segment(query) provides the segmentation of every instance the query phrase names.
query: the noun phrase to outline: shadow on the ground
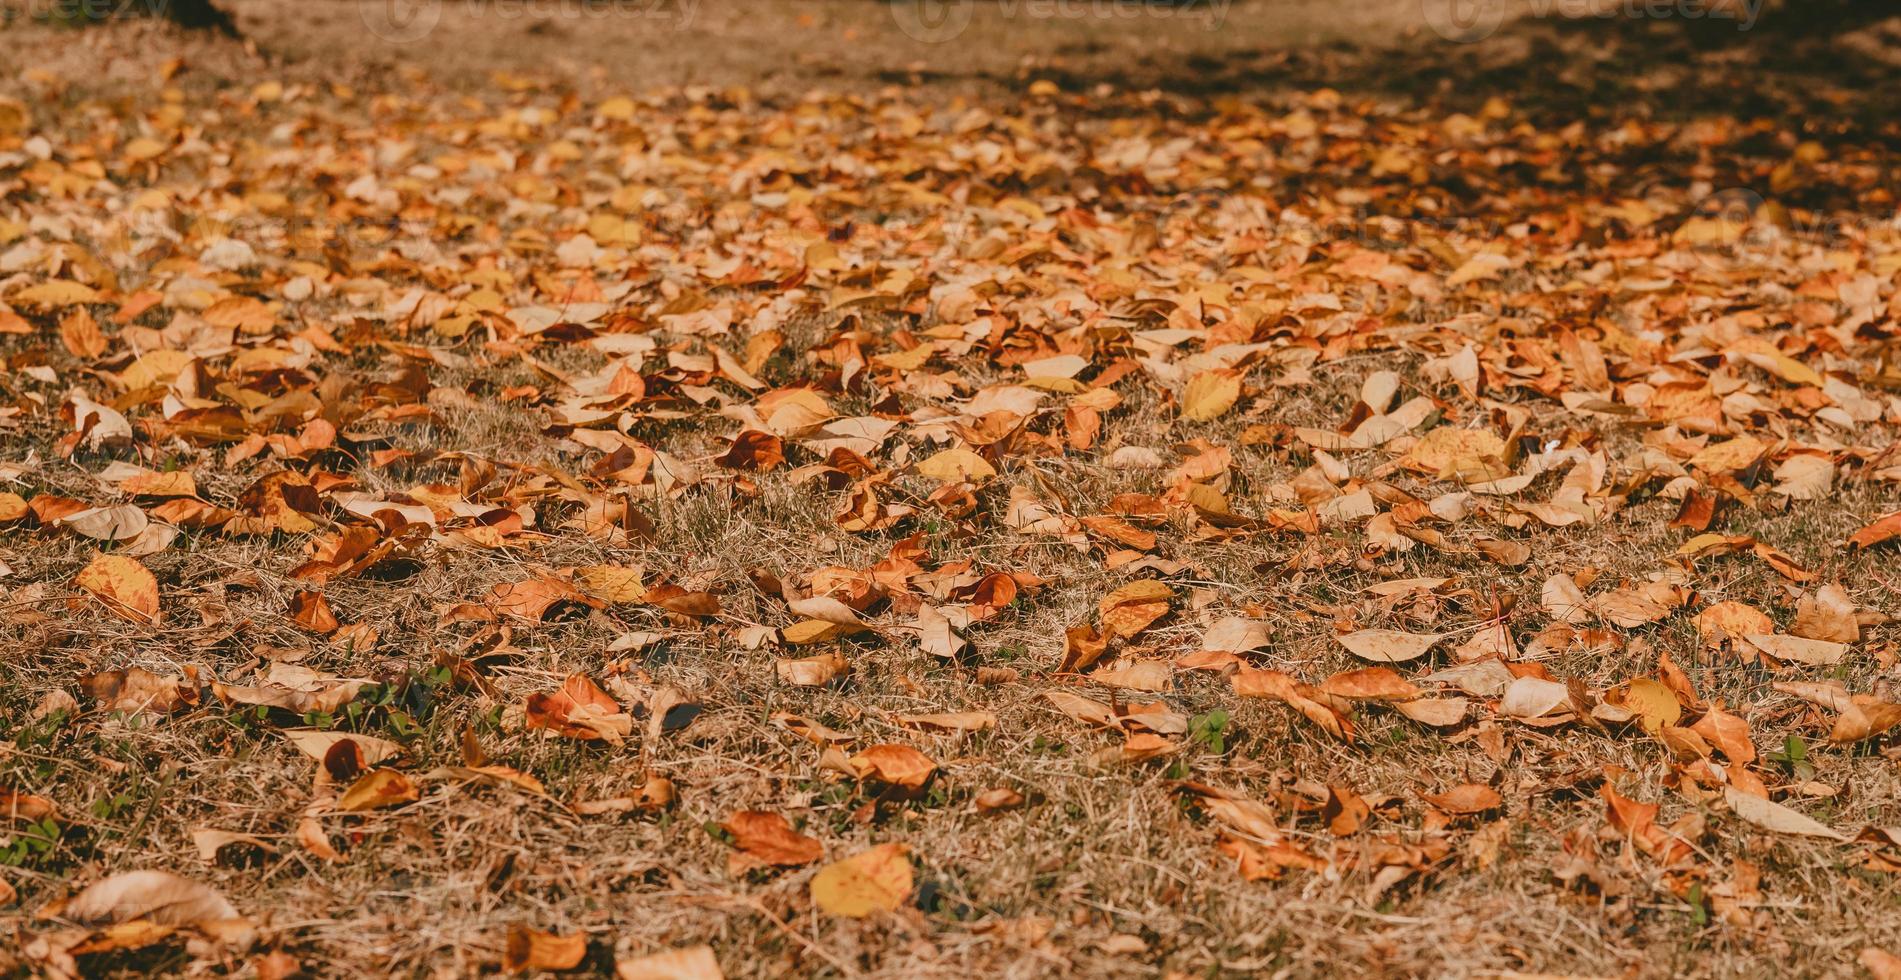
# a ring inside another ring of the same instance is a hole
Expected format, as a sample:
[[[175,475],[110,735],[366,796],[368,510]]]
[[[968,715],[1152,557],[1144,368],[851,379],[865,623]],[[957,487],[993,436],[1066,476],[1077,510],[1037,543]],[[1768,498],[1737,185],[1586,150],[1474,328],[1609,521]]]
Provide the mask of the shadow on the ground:
[[[1345,93],[1391,96],[1449,111],[1474,111],[1493,97],[1504,97],[1541,127],[1639,117],[1671,123],[1721,115],[1743,121],[1767,120],[1823,144],[1901,144],[1901,2],[1887,0],[1789,0],[1768,4],[1748,31],[1733,19],[1529,18],[1508,22],[1479,43],[1454,43],[1423,31],[1394,46],[1339,44],[1298,48],[1266,48],[1239,57],[1217,58],[1204,53],[1142,53],[1108,71],[1097,68],[1040,71],[1075,91],[1107,82],[1120,89],[1146,88],[1194,98],[1254,97],[1280,90],[1330,87]]]

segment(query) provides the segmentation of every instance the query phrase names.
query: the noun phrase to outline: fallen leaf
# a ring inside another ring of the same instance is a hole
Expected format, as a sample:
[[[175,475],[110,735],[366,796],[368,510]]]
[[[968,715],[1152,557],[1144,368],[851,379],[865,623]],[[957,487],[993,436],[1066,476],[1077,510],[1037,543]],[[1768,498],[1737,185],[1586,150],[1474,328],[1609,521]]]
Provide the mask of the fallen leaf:
[[[363,774],[339,797],[335,807],[339,812],[362,812],[410,803],[420,799],[420,790],[402,772],[388,768],[375,768]]]
[[[850,759],[851,767],[860,779],[866,779],[910,791],[921,790],[938,768],[930,759],[911,747],[899,744],[879,744],[868,747]]]
[[[904,844],[885,843],[825,866],[810,881],[810,892],[814,903],[828,914],[853,918],[864,918],[880,912],[895,911],[909,899],[913,886],[913,869]]]
[[[511,973],[523,973],[539,971],[564,971],[576,968],[585,957],[587,948],[585,933],[561,935],[514,924],[507,931],[502,961],[503,969]]]
[[[1748,794],[1727,786],[1724,791],[1725,800],[1736,815],[1746,821],[1771,832],[1790,835],[1816,837],[1847,842],[1846,836],[1796,811],[1775,802]]]
[[[1422,657],[1443,638],[1441,634],[1414,634],[1385,629],[1366,629],[1337,637],[1338,642],[1354,655],[1367,660],[1384,663],[1406,662]]]
[[[134,559],[117,555],[101,555],[93,560],[74,580],[74,584],[96,597],[117,615],[138,625],[157,626],[160,620],[160,599],[157,581],[150,571]]]
[[[714,952],[708,945],[679,948],[617,961],[615,973],[617,980],[726,980]]]
[[[738,811],[728,818],[721,826],[735,838],[735,851],[728,857],[729,872],[737,876],[757,867],[794,867],[817,861],[823,854],[823,846],[819,841],[796,831],[782,815],[763,811]]]

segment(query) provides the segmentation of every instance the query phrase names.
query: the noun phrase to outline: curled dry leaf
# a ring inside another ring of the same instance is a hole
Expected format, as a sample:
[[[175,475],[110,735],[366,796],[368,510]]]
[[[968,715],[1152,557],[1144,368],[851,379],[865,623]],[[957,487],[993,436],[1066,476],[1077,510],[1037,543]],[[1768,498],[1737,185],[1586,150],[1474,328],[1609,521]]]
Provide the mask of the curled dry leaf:
[[[998,471],[979,454],[968,449],[952,448],[938,453],[916,464],[918,474],[942,483],[974,483],[994,477]]]
[[[1234,692],[1239,696],[1271,698],[1288,704],[1331,735],[1349,742],[1353,740],[1355,728],[1346,715],[1325,702],[1323,692],[1282,672],[1244,669],[1233,675],[1231,682]]]
[[[585,933],[563,935],[542,931],[517,924],[509,927],[506,937],[502,962],[503,968],[509,973],[525,973],[539,971],[566,971],[579,966],[586,954],[587,946]]]
[[[898,909],[909,899],[913,886],[913,869],[904,844],[886,843],[825,866],[810,880],[810,892],[814,903],[828,914],[845,917],[861,918]]]
[[[1138,661],[1107,669],[1100,669],[1088,675],[1090,680],[1100,684],[1121,689],[1155,692],[1167,690],[1172,687],[1170,665],[1162,661]]]
[[[1840,584],[1827,584],[1806,595],[1798,602],[1795,620],[1790,632],[1795,636],[1815,640],[1852,644],[1860,640],[1860,623],[1856,614],[1856,604]]]
[[[230,685],[214,682],[211,686],[212,693],[227,705],[238,704],[276,708],[295,714],[333,713],[352,700],[368,682],[325,675],[297,664],[274,662],[256,685]]]
[[[921,649],[934,656],[947,659],[954,658],[967,646],[967,642],[954,628],[949,618],[929,603],[919,603],[912,626]]]
[[[207,862],[215,862],[220,852],[226,847],[241,844],[257,848],[267,853],[275,853],[276,847],[262,838],[255,835],[204,828],[192,830],[190,835],[201,859]]]
[[[1044,697],[1059,710],[1073,719],[1091,725],[1112,728],[1121,727],[1116,714],[1108,705],[1069,691],[1051,690],[1044,692]]]
[[[781,659],[776,661],[775,668],[780,681],[802,687],[818,687],[831,683],[849,670],[849,662],[842,656],[834,652],[803,659]]]
[[[540,622],[554,606],[563,603],[574,603],[599,607],[600,602],[588,596],[567,581],[553,576],[542,576],[521,582],[500,584],[494,587],[489,596],[488,603],[498,614],[515,617],[532,622]]]
[[[1901,536],[1901,510],[1886,515],[1862,527],[1849,536],[1849,541],[1852,546],[1862,549],[1872,548]]]
[[[1555,721],[1557,715],[1568,715],[1570,695],[1566,685],[1534,677],[1519,677],[1504,690],[1498,710],[1500,715],[1531,723]]]
[[[58,811],[56,804],[50,799],[5,788],[0,788],[0,822],[18,821],[33,823],[55,816]]]
[[[1331,676],[1318,685],[1320,691],[1330,696],[1350,700],[1405,701],[1418,697],[1422,692],[1420,688],[1407,681],[1391,668],[1373,667],[1339,673]]]
[[[1725,600],[1713,604],[1699,612],[1695,620],[1699,634],[1706,646],[1718,646],[1725,642],[1739,640],[1753,634],[1769,634],[1774,632],[1774,622],[1767,614],[1752,606],[1731,600]]]
[[[1192,421],[1210,421],[1224,414],[1236,404],[1242,392],[1242,380],[1240,372],[1228,368],[1200,372],[1189,380],[1181,398],[1181,416]]]
[[[1464,721],[1469,711],[1468,700],[1459,696],[1438,698],[1422,698],[1394,703],[1394,709],[1412,720],[1428,726],[1445,728],[1458,725]]]
[[[973,803],[979,812],[988,814],[1019,807],[1026,801],[1022,793],[1007,787],[998,787],[983,791],[973,799]]]
[[[569,677],[560,689],[552,694],[537,693],[529,695],[525,707],[525,723],[528,728],[546,730],[571,738],[588,741],[604,741],[619,746],[632,731],[633,719],[616,701],[585,675],[576,674]]]
[[[292,621],[302,628],[324,636],[334,632],[340,627],[339,621],[320,591],[304,591],[296,594],[292,599],[289,610]]]
[[[375,765],[401,755],[403,750],[400,744],[373,736],[343,732],[316,730],[285,730],[284,735],[299,752],[322,764],[338,746],[347,743],[363,765]]]
[[[1829,740],[1836,744],[1850,744],[1880,735],[1901,724],[1901,706],[1870,695],[1849,693],[1838,684],[1830,682],[1780,682],[1773,685],[1775,690],[1798,697],[1838,713]]]
[[[397,770],[386,768],[375,768],[363,774],[339,797],[335,807],[338,812],[362,812],[402,805],[420,800],[420,791],[409,778]]]
[[[1874,980],[1901,980],[1901,957],[1875,946],[1866,946],[1860,952],[1856,960],[1869,974]]]

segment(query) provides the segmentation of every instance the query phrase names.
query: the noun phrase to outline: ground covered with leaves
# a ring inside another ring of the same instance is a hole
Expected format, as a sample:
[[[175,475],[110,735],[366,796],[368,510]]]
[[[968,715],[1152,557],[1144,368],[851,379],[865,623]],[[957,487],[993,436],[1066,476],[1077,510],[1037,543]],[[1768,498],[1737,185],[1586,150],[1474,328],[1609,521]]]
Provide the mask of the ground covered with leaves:
[[[1617,100],[1578,101],[1577,87],[1400,94],[1372,66],[1208,93],[1128,92],[1056,72],[997,97],[922,88],[616,90],[611,76],[499,71],[482,86],[187,49],[154,27],[47,33],[47,48],[137,42],[135,86],[11,63],[0,121],[0,973],[297,976],[577,971],[626,977],[1080,975],[1901,975],[1897,554],[1901,556],[1901,261],[1892,116],[1863,116],[1797,62],[1731,85],[1732,48],[1652,60],[1661,78],[1700,63],[1717,79],[1679,102],[1655,76],[1620,75]],[[1580,55],[1610,76],[1615,44]]]

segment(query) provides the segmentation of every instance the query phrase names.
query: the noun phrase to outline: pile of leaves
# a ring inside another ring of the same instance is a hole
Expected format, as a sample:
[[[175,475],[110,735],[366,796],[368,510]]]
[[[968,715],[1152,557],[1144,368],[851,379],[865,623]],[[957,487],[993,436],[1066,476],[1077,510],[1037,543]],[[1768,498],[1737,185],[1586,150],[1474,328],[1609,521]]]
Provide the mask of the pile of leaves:
[[[0,481],[0,615],[10,636],[0,773],[0,899],[21,904],[9,967],[69,975],[152,951],[273,977],[348,959],[351,940],[312,925],[353,911],[320,883],[357,874],[388,890],[449,881],[399,855],[463,847],[488,810],[565,842],[478,852],[476,885],[510,896],[505,925],[482,920],[422,949],[369,954],[376,970],[477,963],[518,971],[614,968],[624,977],[905,969],[904,960],[1032,949],[1050,965],[1102,958],[1206,970],[1233,936],[1091,901],[1082,870],[1038,865],[1042,893],[994,894],[978,880],[1019,835],[1138,833],[1038,779],[1046,752],[1170,839],[1168,875],[1231,895],[1282,887],[1360,909],[1432,916],[1461,885],[1503,871],[1610,930],[1691,920],[1704,938],[1772,946],[1847,868],[1873,908],[1896,897],[1894,559],[1901,541],[1901,246],[1885,153],[1727,117],[1537,129],[1500,96],[1470,116],[1316,90],[1214,105],[1076,94],[1042,81],[1005,106],[878,92],[765,102],[744,90],[592,95],[507,74],[479,95],[290,79],[216,91],[183,74],[130,99],[77,100],[40,78],[0,104]],[[570,901],[652,902],[691,893],[702,911],[634,939]],[[220,806],[215,780],[226,765],[277,788]],[[161,779],[194,798],[124,808],[112,794]],[[735,914],[761,926],[769,953],[704,923]],[[1818,186],[1854,207],[1824,214],[1780,204]],[[593,850],[590,836],[633,826],[643,851]],[[1872,933],[1850,946],[1878,973],[1896,968]]]

